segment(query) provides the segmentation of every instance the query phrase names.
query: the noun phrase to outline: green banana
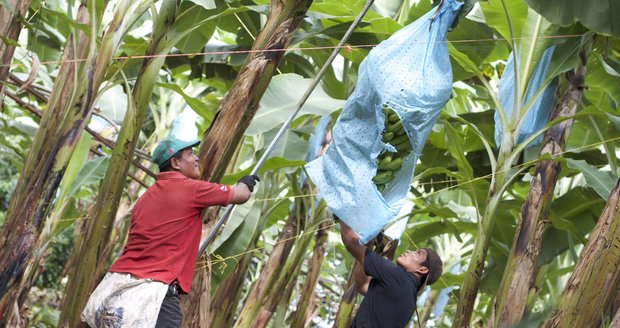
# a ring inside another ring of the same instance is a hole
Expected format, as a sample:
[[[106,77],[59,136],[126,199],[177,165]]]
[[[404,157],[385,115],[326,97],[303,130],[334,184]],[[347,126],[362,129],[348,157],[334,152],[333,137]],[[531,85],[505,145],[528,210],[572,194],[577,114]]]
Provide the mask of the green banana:
[[[397,157],[390,161],[385,162],[381,162],[378,167],[378,169],[386,171],[395,171],[399,169],[402,165],[403,161],[403,157]]]
[[[394,132],[396,135],[396,131],[398,131],[401,129],[403,129],[402,122],[403,121],[399,121],[395,123],[390,125],[386,126],[386,131],[389,132]]]
[[[401,136],[406,134],[404,129],[405,128],[401,126],[394,131],[393,132],[395,137],[397,136]]]
[[[399,171],[402,166],[404,158],[410,153],[412,146],[403,126],[403,123],[397,113],[384,104],[382,108],[385,124],[382,137],[382,142],[390,144],[396,148],[397,152],[395,153],[387,151],[380,154],[377,158],[377,170],[376,174],[372,179],[376,186],[379,192],[383,192],[388,184],[394,179],[395,172]]]
[[[394,136],[394,133],[392,132],[385,132],[382,137],[382,141],[386,143],[392,140]]]
[[[412,150],[412,146],[410,141],[408,139],[398,144],[394,144],[393,146],[397,149],[398,152],[408,152]]]
[[[405,141],[409,141],[408,136],[405,134],[402,135],[397,137],[395,137],[390,140],[390,144],[394,145],[394,146],[402,143]]]
[[[392,172],[390,171],[386,171],[379,173],[373,177],[372,181],[376,184],[386,184],[393,180],[394,176]]]
[[[401,136],[405,134],[405,131],[403,127],[402,126],[398,128],[394,131],[393,132],[395,137]]]
[[[392,155],[387,155],[380,159],[378,163],[378,167],[381,168],[381,167],[386,165],[391,162],[392,162]]]

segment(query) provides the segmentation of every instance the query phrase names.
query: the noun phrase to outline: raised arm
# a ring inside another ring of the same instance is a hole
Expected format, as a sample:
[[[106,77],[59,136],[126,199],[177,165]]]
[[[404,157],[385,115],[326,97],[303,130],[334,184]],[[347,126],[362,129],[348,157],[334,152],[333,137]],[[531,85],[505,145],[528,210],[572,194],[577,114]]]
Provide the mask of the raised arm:
[[[360,294],[365,295],[368,289],[369,284],[372,278],[372,277],[369,276],[365,274],[363,264],[356,262],[353,269],[354,271],[354,280],[356,288],[356,289]]]
[[[364,256],[366,247],[359,242],[359,238],[355,232],[347,225],[344,222],[340,221],[340,229],[342,241],[346,248],[361,265],[363,269],[364,261]]]

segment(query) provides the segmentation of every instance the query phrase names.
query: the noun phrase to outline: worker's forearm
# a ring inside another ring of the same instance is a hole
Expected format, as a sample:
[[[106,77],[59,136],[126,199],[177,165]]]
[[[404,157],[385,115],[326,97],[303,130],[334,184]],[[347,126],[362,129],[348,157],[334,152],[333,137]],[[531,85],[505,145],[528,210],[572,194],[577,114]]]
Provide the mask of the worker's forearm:
[[[233,196],[231,202],[231,203],[236,204],[242,204],[246,202],[250,198],[251,194],[250,190],[248,188],[245,184],[239,183],[239,184],[232,186],[231,187],[233,191]]]
[[[354,280],[356,287],[356,289],[360,294],[365,295],[368,289],[369,284],[371,279],[371,277],[366,275],[364,271],[363,264],[359,263],[360,262],[355,262],[354,267]]]
[[[355,232],[348,227],[344,222],[340,221],[340,229],[342,241],[346,248],[353,256],[357,261],[363,264],[364,258],[365,246],[359,243],[359,238]]]
[[[347,225],[344,222],[340,221],[340,227],[341,237],[345,245],[354,244],[359,244],[359,239],[355,232],[351,230],[351,228]]]

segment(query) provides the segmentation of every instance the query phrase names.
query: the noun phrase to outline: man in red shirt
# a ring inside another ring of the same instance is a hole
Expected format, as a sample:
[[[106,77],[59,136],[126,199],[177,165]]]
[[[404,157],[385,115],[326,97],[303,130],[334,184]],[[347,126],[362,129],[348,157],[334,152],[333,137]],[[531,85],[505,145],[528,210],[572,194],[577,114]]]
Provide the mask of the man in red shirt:
[[[179,293],[189,293],[202,231],[201,213],[205,208],[215,205],[221,206],[245,203],[250,197],[258,177],[254,175],[241,178],[235,186],[221,185],[201,180],[198,159],[193,150],[199,141],[183,141],[171,136],[160,142],[154,151],[152,160],[159,166],[160,172],[155,183],[140,197],[133,208],[128,240],[123,253],[110,268],[109,272],[91,296],[81,318],[93,327],[181,327],[182,316],[179,306]]]

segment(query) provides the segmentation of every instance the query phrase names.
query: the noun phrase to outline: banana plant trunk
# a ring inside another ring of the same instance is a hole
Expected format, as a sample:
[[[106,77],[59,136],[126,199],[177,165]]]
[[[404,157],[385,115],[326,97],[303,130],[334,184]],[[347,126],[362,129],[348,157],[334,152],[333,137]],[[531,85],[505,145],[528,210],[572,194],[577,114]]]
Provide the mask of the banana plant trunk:
[[[255,322],[252,326],[254,328],[265,328],[270,322],[272,327],[285,327],[284,323],[286,319],[286,315],[290,302],[291,297],[295,289],[301,265],[297,265],[287,276],[288,280],[283,282],[286,284],[283,286],[282,293],[279,293],[268,299],[269,305],[260,309]],[[275,318],[271,320],[273,316]]]
[[[416,313],[416,317],[411,320],[417,320],[420,326],[425,327],[427,322],[431,316],[433,308],[435,307],[437,301],[441,291],[435,290],[431,290],[429,295],[427,299],[422,308],[419,309],[419,313]]]
[[[296,291],[297,278],[299,277],[299,269],[294,274],[294,275],[286,289],[286,293],[280,300],[277,306],[277,310],[273,316],[273,318],[270,322],[272,327],[283,327],[287,326],[286,323],[287,315],[293,293]],[[288,325],[292,327],[292,325]]]
[[[100,22],[99,17],[90,17],[86,2],[82,2],[78,12],[77,22],[90,26],[92,33],[90,38],[81,31],[72,34],[67,43],[63,57],[63,63],[54,85],[48,106],[27,156],[13,195],[10,201],[3,229],[0,238],[0,326],[4,325],[8,312],[13,306],[25,270],[32,257],[33,250],[51,207],[53,200],[70,158],[90,116],[93,101],[98,91],[95,56],[97,28],[91,21]]]
[[[548,223],[549,207],[553,197],[553,193],[561,168],[560,161],[549,159],[538,163],[531,181],[528,194],[525,202],[522,207],[512,247],[495,301],[495,326],[504,327],[512,327],[520,321],[525,311],[529,291],[535,275],[537,258],[540,250],[543,234]],[[581,63],[579,67],[561,75],[559,88],[557,90],[550,121],[560,118],[569,118],[574,115],[583,95],[583,91],[586,68],[586,54],[581,52]],[[567,119],[557,124],[546,132],[540,153],[541,157],[547,155],[554,157],[559,156],[564,150],[574,119]]]
[[[258,247],[257,244],[261,236],[268,214],[261,213],[261,218],[247,247],[246,252],[235,266],[235,270],[224,278],[218,285],[216,290],[213,294],[212,301],[209,302],[209,312],[208,317],[209,321],[202,326],[213,327],[229,327],[233,325],[233,317],[243,294],[243,289],[244,283],[248,274],[248,267],[254,256],[252,251]],[[262,177],[261,183],[268,183],[270,173]],[[268,190],[264,195],[265,198],[271,198],[276,196],[277,192],[270,195]],[[264,202],[263,209],[267,210],[268,206]]]
[[[334,323],[334,328],[347,328],[351,326],[353,317],[353,312],[357,297],[357,292],[354,281],[354,273],[356,269],[356,266],[361,265],[355,260],[352,266],[345,286],[343,295],[339,304]]]
[[[516,160],[518,153],[515,149],[516,132],[516,127],[512,126],[505,129],[502,135],[500,148],[495,169],[492,175],[488,194],[484,206],[479,210],[482,214],[477,225],[477,232],[474,247],[468,267],[459,294],[459,298],[452,326],[454,328],[469,327],[482,276],[491,237],[491,234],[495,224],[495,213],[496,213],[503,194],[508,185],[518,174],[518,169],[512,167],[513,162]]]
[[[275,288],[275,283],[278,278],[278,273],[284,271],[282,267],[285,265],[298,235],[299,231],[303,230],[306,219],[306,212],[303,206],[300,206],[301,200],[298,199],[295,206],[290,211],[287,221],[284,226],[272,251],[267,262],[261,271],[259,278],[252,286],[236,322],[234,327],[249,327],[254,321],[258,313],[263,301],[272,290],[280,290]]]
[[[206,163],[216,158],[231,158],[245,131],[258,109],[259,102],[285,53],[281,49],[287,48],[295,32],[301,23],[312,1],[308,0],[272,0],[270,7],[269,17],[262,30],[257,37],[252,47],[253,52],[248,57],[232,86],[230,90],[220,104],[213,122],[203,137],[199,154],[202,163]],[[203,168],[203,177],[218,180],[225,174],[226,166],[222,165],[214,165]],[[226,142],[217,141],[228,136],[232,138]]]
[[[610,327],[620,327],[620,309],[618,309],[615,314],[613,319],[610,325]]]
[[[314,308],[315,296],[315,289],[320,273],[325,253],[328,231],[330,225],[328,221],[324,221],[320,226],[316,234],[312,257],[308,266],[308,270],[305,281],[298,299],[297,306],[292,318],[291,325],[293,327],[306,327],[309,320],[311,320],[312,309]]]
[[[245,131],[258,109],[258,105],[285,53],[279,49],[285,49],[288,45],[302,21],[312,1],[308,0],[296,0],[278,1],[274,0],[271,4],[268,19],[253,45],[252,50],[257,51],[250,54],[228,93],[219,105],[218,110],[211,125],[203,136],[199,153],[200,162],[203,164],[201,178],[210,181],[217,182],[222,178],[228,166],[228,162],[242,138]],[[191,327],[200,327],[200,322],[208,322],[208,318],[204,318],[205,311],[200,311],[201,297],[210,297],[203,289],[207,272],[203,269],[198,269],[192,284],[192,293],[182,301],[184,313],[184,326]]]
[[[292,294],[291,289],[295,287],[294,281],[295,281],[309,245],[312,239],[312,234],[307,231],[298,235],[295,242],[293,251],[289,259],[286,260],[283,267],[279,270],[279,274],[270,291],[276,290],[282,292],[274,293],[267,293],[263,298],[255,320],[251,323],[241,315],[235,326],[242,327],[263,328],[267,325],[283,296]],[[318,221],[323,218],[326,204],[324,202],[320,202],[317,208],[314,209],[313,214],[305,225],[307,230],[317,226]],[[308,215],[304,211],[299,214],[304,217]],[[245,324],[239,324],[241,319],[244,319]]]
[[[177,0],[165,0],[162,5],[146,54],[152,56],[145,58],[132,92],[132,99],[112,154],[111,159],[97,197],[95,206],[92,211],[92,217],[82,244],[79,258],[82,263],[71,276],[65,291],[65,297],[60,322],[60,327],[77,327],[80,322],[80,314],[90,294],[98,281],[97,277],[101,277],[106,267],[110,249],[107,243],[113,228],[119,201],[124,188],[125,182],[142,125],[148,111],[148,106],[159,71],[165,62],[165,56],[171,48],[168,32],[175,20],[177,8]],[[122,25],[123,18],[129,10],[136,10],[135,5],[140,3],[127,0],[120,3],[126,6],[117,12],[119,20],[118,25]],[[115,31],[119,27],[113,24],[110,31]]]
[[[232,327],[233,323],[233,315],[240,298],[243,285],[246,279],[249,264],[253,256],[244,256],[238,265],[235,274],[232,274],[228,277],[219,285],[215,295],[212,299],[210,310],[211,310],[211,322],[207,327]]]
[[[25,16],[30,5],[31,0],[9,0],[0,5],[0,105],[2,102],[2,96],[4,92],[5,83],[9,75],[10,70],[10,66],[17,43],[18,38],[23,26],[22,21],[26,19]]]
[[[458,304],[452,327],[469,327],[469,325],[480,283],[490,240],[490,236],[494,225],[494,218],[503,190],[499,190],[505,179],[505,174],[510,166],[497,166],[502,168],[494,175],[487,203],[482,218],[478,224],[476,240],[471,260],[460,291]],[[505,163],[504,161],[498,160],[498,163]],[[500,159],[502,155],[500,152]]]
[[[570,277],[553,313],[543,324],[542,328],[561,327],[599,327],[605,322],[611,322],[614,314],[607,316],[607,310],[616,298],[620,284],[620,225],[620,208],[618,203],[620,194],[620,180],[618,180],[596,225],[590,236],[589,240],[579,257],[574,270]]]

